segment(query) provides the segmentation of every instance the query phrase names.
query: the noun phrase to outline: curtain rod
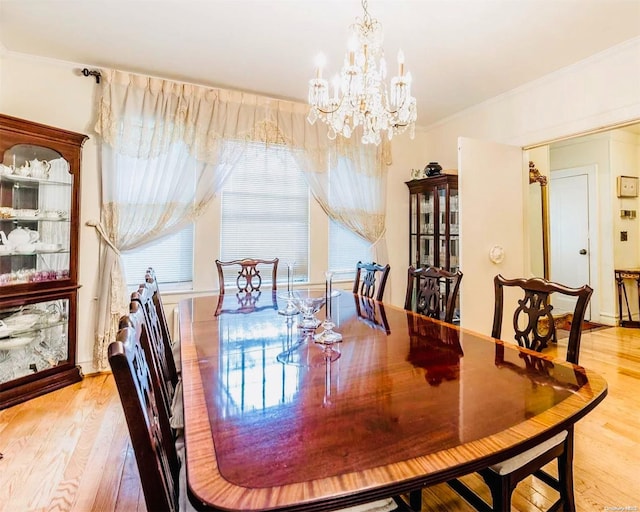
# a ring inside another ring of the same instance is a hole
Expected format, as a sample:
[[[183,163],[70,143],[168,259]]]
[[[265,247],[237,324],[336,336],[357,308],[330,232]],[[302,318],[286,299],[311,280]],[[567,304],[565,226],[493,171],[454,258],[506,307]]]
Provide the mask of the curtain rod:
[[[84,68],[81,72],[86,77],[92,76],[95,77],[96,83],[97,84],[101,83],[100,82],[101,75],[100,71],[96,70],[89,70],[88,68]]]

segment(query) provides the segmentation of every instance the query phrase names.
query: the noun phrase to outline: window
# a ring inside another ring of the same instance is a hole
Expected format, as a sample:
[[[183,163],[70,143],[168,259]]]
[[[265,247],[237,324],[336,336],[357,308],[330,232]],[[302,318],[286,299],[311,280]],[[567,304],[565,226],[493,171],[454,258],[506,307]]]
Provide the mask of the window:
[[[168,284],[176,283],[191,284],[193,272],[193,223],[182,230],[172,235],[168,236],[140,249],[122,254],[125,268],[125,275],[127,286],[136,286],[144,282],[145,273],[148,267],[154,267],[159,283]]]
[[[309,240],[310,232],[309,209],[309,189],[305,179],[290,151],[285,146],[256,144],[249,147],[222,189],[222,211],[220,245],[220,259],[224,261],[246,258],[279,259],[278,280],[286,283],[287,262],[294,261],[294,281],[309,281]],[[235,281],[231,269],[228,278],[230,283]]]
[[[355,278],[355,268],[358,261],[370,261],[370,244],[364,239],[347,229],[337,222],[329,221],[329,269],[334,272],[334,279],[351,279]]]

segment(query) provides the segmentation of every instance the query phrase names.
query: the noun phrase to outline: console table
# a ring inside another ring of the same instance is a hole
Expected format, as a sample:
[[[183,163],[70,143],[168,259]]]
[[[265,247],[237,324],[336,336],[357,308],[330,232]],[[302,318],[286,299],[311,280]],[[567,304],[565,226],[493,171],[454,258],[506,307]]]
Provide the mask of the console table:
[[[624,281],[625,279],[630,280],[632,279],[636,281],[636,286],[640,305],[640,269],[615,269],[615,278],[617,285],[618,302],[620,318],[620,326],[625,327],[640,327],[640,321],[633,320],[626,288]],[[623,297],[626,308],[628,320],[624,320],[623,303]]]

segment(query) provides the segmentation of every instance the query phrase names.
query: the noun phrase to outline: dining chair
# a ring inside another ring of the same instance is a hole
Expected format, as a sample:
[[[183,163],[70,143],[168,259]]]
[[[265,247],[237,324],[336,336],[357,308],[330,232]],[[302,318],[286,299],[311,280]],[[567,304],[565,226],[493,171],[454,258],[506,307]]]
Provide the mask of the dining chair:
[[[141,342],[149,361],[153,364],[161,387],[161,395],[170,415],[171,426],[178,431],[184,427],[184,421],[181,377],[177,371],[171,347],[162,334],[161,322],[153,299],[154,291],[150,285],[146,282],[131,294],[130,310],[129,315],[122,318],[120,328],[130,325],[137,327],[142,324]]]
[[[272,266],[271,281],[271,290],[277,290],[277,272],[279,259],[275,258],[270,260],[249,258],[227,261],[215,260],[218,273],[220,295],[225,294],[225,268],[239,267],[235,281],[238,292],[252,292],[260,290],[262,283],[262,277],[260,273],[261,266]]]
[[[459,289],[463,275],[461,271],[450,272],[442,268],[434,267],[428,267],[416,268],[411,265],[408,269],[407,282],[407,287],[404,306],[405,310],[413,311],[423,315],[442,320],[448,323],[453,323],[457,308]]]
[[[491,491],[492,507],[458,479],[447,482],[456,492],[477,509],[483,511],[500,511],[509,510],[513,491],[520,481],[532,474],[558,492],[560,497],[548,510],[557,510],[561,507],[566,511],[575,511],[575,504],[573,484],[573,447],[574,431],[572,426],[543,442],[508,459],[478,471]],[[581,329],[587,306],[593,291],[588,285],[572,288],[540,278],[529,278],[507,279],[498,274],[494,279],[495,297],[492,337],[500,340],[504,307],[504,288],[515,288],[524,295],[517,303],[513,317],[514,338],[520,346],[539,352],[545,349],[555,332],[550,295],[559,294],[576,298],[571,329],[567,345],[566,360],[578,365],[581,334]],[[558,478],[549,474],[542,468],[556,459],[558,466]],[[548,322],[540,323],[541,318],[546,318]],[[498,355],[495,364],[500,365]]]
[[[356,272],[353,289],[353,293],[356,294],[382,301],[383,296],[390,269],[390,264],[381,265],[374,262],[370,263],[364,263],[359,260],[356,266]]]
[[[138,470],[147,510],[152,511],[190,511],[195,510],[187,497],[186,476],[184,465],[184,444],[182,440],[175,441],[171,429],[169,422],[152,381],[152,372],[140,340],[141,329],[130,326],[119,329],[115,341],[108,346],[108,358],[123,409]]]
[[[157,318],[161,335],[166,349],[170,350],[173,356],[174,361],[174,365],[178,374],[180,373],[180,340],[172,338],[159,288],[155,271],[151,266],[146,270],[145,277],[145,282],[152,292],[152,299],[155,306]]]

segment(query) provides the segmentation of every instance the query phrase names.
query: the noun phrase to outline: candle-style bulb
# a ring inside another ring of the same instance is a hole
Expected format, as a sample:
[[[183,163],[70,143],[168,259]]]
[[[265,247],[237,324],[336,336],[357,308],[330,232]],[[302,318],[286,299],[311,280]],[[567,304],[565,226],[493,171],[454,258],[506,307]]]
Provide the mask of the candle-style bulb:
[[[326,58],[324,54],[323,53],[319,53],[316,57],[315,64],[316,62],[316,78],[320,79],[321,77],[322,79],[322,72],[324,67],[326,63]]]

